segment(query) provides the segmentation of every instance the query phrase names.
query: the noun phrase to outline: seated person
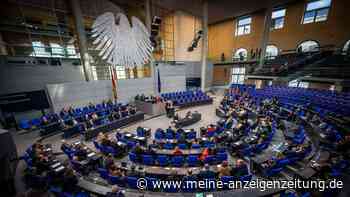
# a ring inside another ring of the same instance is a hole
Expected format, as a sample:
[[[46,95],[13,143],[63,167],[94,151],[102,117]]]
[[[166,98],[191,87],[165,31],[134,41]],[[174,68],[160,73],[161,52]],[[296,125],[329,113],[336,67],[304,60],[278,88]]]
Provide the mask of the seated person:
[[[116,111],[112,112],[112,115],[114,119],[120,119],[121,116],[119,111],[114,112]]]
[[[236,163],[236,165],[231,171],[231,175],[234,176],[238,177],[242,176],[247,175],[249,174],[248,170],[248,166],[247,165],[243,160],[239,159],[238,159]]]
[[[109,166],[108,170],[110,175],[112,176],[123,177],[124,175],[123,173],[120,169],[119,170],[115,164],[113,164]]]
[[[87,157],[87,151],[81,146],[83,145],[78,144],[77,146],[76,144],[75,151],[75,155],[78,159],[80,161],[85,160]]]
[[[103,132],[99,132],[96,139],[97,142],[99,143],[103,142],[101,141],[106,138],[106,136]]]
[[[133,150],[132,153],[133,151],[136,155],[140,155],[144,153],[144,151],[138,142],[133,149]]]
[[[136,171],[136,166],[134,165],[133,164],[130,168],[130,170],[126,172],[126,176],[131,177],[139,177],[140,175],[140,173]]]
[[[231,174],[231,170],[228,165],[228,162],[227,161],[223,161],[221,165],[218,170],[219,174],[219,177],[226,176],[230,176]]]
[[[171,127],[170,125],[166,130],[167,133],[172,133],[173,136],[175,133],[175,132]]]
[[[215,178],[216,174],[216,173],[210,170],[210,166],[207,164],[205,164],[204,169],[203,169],[199,172],[198,177],[199,178],[204,180],[205,179]]]
[[[62,140],[61,150],[63,151],[63,152],[72,150],[73,146],[70,144],[65,141],[67,140]]]
[[[185,118],[191,118],[192,116],[192,112],[190,111],[189,110],[186,114]]]
[[[148,145],[148,147],[146,151],[145,150],[145,154],[150,155],[156,155],[156,151],[153,150],[153,146],[152,145]]]
[[[108,192],[106,195],[106,197],[125,197],[124,192],[124,191],[119,189],[118,186],[114,185],[113,184],[111,192]]]
[[[193,174],[193,173],[191,169],[188,169],[186,176],[183,177],[183,181],[190,181],[195,180],[198,178],[194,175]]]
[[[130,106],[129,109],[129,113],[132,115],[136,113],[136,108],[132,106]]]
[[[176,147],[173,152],[172,154],[176,156],[180,156],[184,154],[183,153],[178,147]]]
[[[176,114],[173,116],[173,122],[175,123],[179,120],[179,116],[178,113],[174,113]]]
[[[97,113],[94,112],[91,116],[92,120],[95,121],[99,118],[98,117]]]
[[[108,156],[104,156],[102,162],[103,162],[103,166],[105,169],[109,169],[111,165],[114,165],[113,155],[111,154],[106,155]]]
[[[125,109],[121,111],[121,117],[127,117],[129,114],[128,110],[126,109]]]
[[[77,187],[78,180],[75,175],[73,169],[67,167],[63,177],[62,185],[62,189],[64,192],[73,193],[76,191]]]
[[[209,149],[207,148],[205,148],[199,156],[199,158],[198,159],[203,162],[204,162],[204,160],[208,157],[209,153]]]
[[[94,123],[92,119],[91,119],[87,121],[86,122],[86,127],[85,125],[86,129],[93,129],[94,127]]]
[[[49,122],[46,116],[42,116],[41,121],[41,125],[48,125],[49,123]]]

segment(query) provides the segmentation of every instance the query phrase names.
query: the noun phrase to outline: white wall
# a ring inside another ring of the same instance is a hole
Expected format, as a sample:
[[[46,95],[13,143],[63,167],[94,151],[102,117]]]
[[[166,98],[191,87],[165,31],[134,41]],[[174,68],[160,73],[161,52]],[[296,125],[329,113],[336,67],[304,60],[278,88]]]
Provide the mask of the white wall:
[[[84,77],[83,73],[82,66],[78,66],[72,65],[72,62],[77,60],[67,59],[62,59],[62,65],[60,66],[43,65],[19,64],[8,64],[3,57],[0,66],[0,94],[7,94],[21,92],[40,90],[45,89],[46,84],[50,84],[70,82],[77,81],[83,81]],[[34,58],[28,57],[26,58],[16,58],[19,60],[32,61]]]
[[[50,100],[54,111],[56,112],[60,110],[64,107],[72,105],[75,107],[80,107],[85,105],[90,102],[95,103],[100,103],[104,100],[112,98],[112,86],[110,80],[100,80],[96,81],[86,82],[84,81],[67,83],[55,84],[51,84],[47,85],[47,89]],[[153,83],[152,78],[144,78],[140,79],[119,80],[118,83],[117,93],[118,95],[118,102],[122,102],[126,103],[132,101],[135,96],[139,94],[151,95],[153,91]],[[186,87],[185,76],[161,76],[161,82],[162,92],[169,92],[181,90],[185,90]]]

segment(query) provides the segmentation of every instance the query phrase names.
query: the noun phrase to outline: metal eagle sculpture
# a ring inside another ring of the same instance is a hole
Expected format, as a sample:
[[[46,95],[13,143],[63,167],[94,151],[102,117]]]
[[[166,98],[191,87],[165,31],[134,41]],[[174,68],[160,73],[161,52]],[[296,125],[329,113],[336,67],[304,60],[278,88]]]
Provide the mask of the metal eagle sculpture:
[[[149,61],[152,55],[153,48],[151,44],[149,32],[141,21],[137,18],[133,16],[131,18],[132,26],[131,26],[127,17],[122,13],[117,13],[115,17],[114,14],[110,12],[107,12],[97,17],[92,26],[92,37],[96,39],[92,42],[96,46],[96,50],[100,50],[99,55],[102,59],[109,63],[113,65],[118,65],[128,67],[140,66],[143,65]]]

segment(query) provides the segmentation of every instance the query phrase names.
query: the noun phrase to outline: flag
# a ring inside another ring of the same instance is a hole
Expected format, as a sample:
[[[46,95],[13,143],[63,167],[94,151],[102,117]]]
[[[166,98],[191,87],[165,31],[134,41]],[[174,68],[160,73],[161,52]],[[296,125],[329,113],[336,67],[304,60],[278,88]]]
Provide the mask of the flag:
[[[161,82],[159,69],[157,69],[158,73],[158,93],[162,92],[161,91]]]
[[[111,67],[111,73],[112,89],[113,97],[116,102],[117,99],[117,76],[115,70],[115,68],[113,67]]]

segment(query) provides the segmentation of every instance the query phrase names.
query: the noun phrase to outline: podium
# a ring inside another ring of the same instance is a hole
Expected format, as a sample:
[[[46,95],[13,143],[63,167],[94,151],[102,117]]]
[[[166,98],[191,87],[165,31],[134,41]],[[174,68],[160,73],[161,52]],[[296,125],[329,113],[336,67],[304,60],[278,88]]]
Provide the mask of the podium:
[[[159,102],[158,103],[146,102],[137,100],[135,101],[135,105],[137,109],[137,110],[142,111],[148,115],[155,116],[162,115],[166,113],[165,108],[165,103]]]

